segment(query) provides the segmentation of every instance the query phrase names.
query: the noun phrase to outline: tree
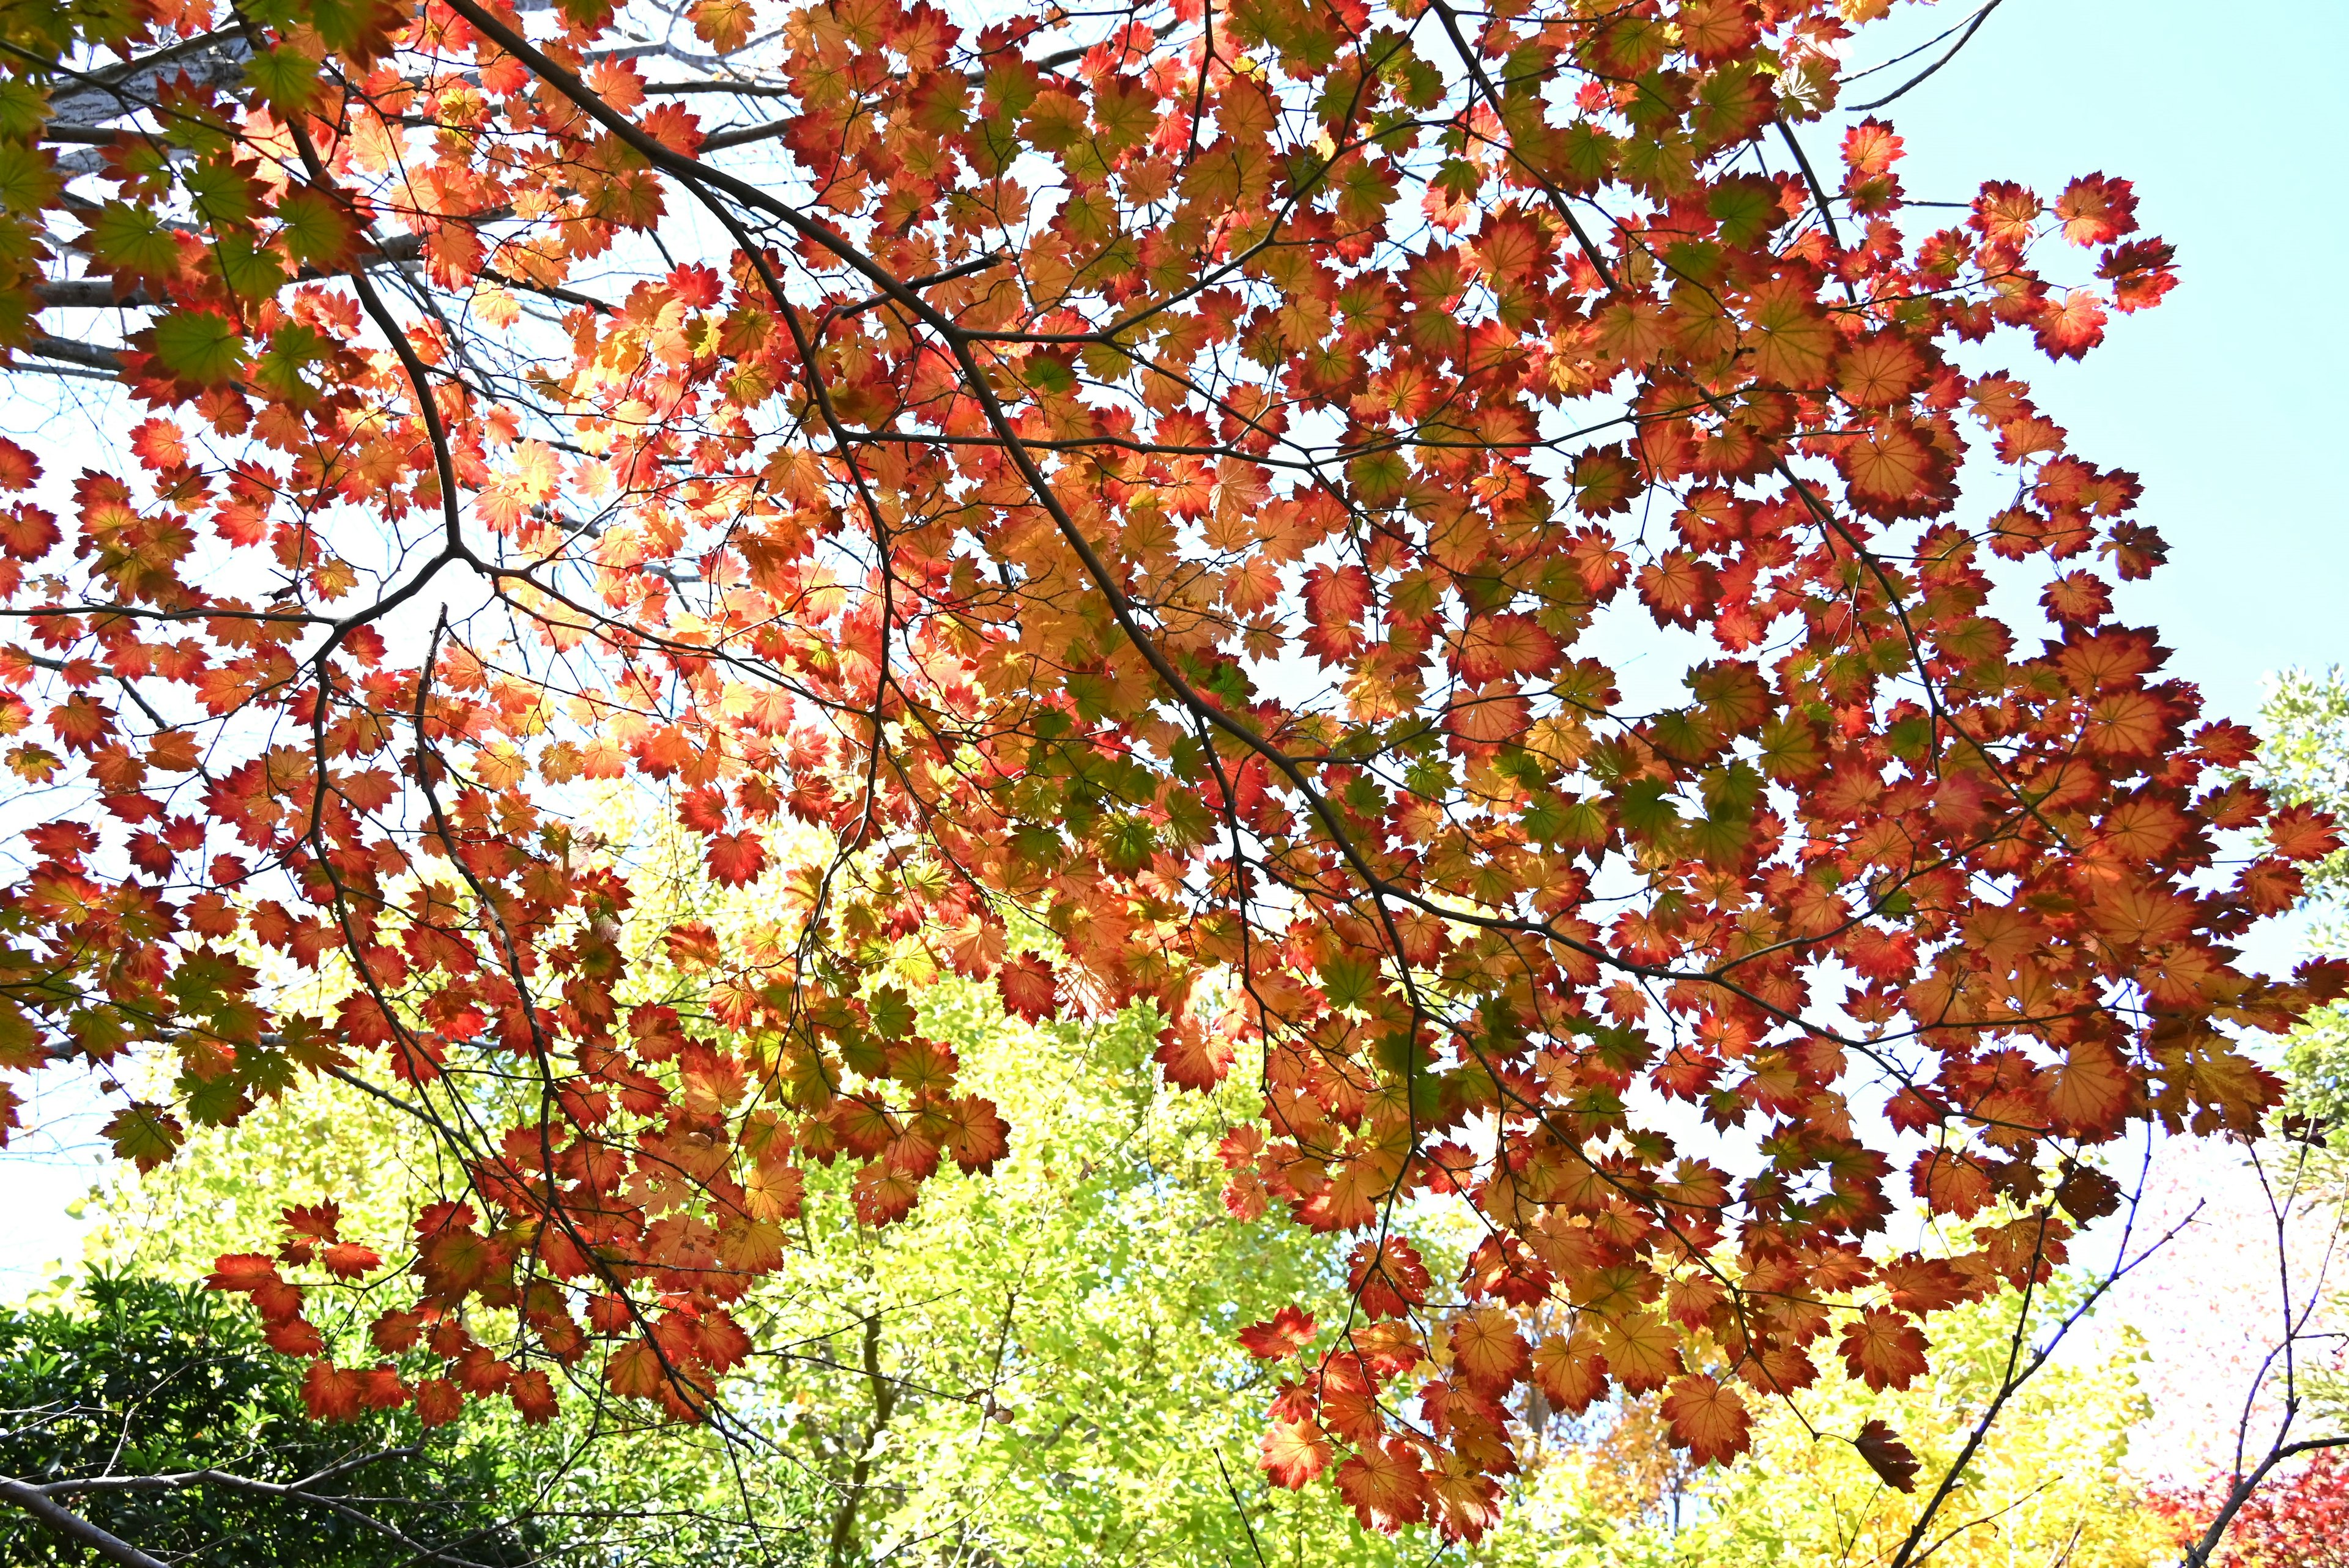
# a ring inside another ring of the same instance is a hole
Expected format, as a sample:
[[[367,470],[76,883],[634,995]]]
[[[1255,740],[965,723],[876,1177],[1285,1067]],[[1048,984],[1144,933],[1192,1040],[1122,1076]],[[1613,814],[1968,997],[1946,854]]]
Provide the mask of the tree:
[[[2324,1565],[2341,1560],[2349,1518],[2349,1396],[2339,1323],[2344,1298],[2332,1264],[2349,1228],[2349,1049],[2344,1049],[2344,1010],[2335,1005],[2312,1013],[2292,1034],[2284,1055],[2290,1084],[2278,1148],[2253,1154],[2252,1166],[2274,1212],[2278,1289],[2270,1348],[2241,1408],[2231,1469],[2164,1493],[2156,1501],[2178,1528],[2189,1568],[2207,1563]],[[2349,799],[2349,686],[2337,667],[2319,675],[2290,670],[2278,678],[2262,707],[2264,737],[2252,777],[2264,790],[2294,807],[2336,808]],[[2308,938],[2317,951],[2342,950],[2341,898],[2349,864],[2337,853],[2310,868],[2303,913],[2315,916]]]
[[[1139,1068],[1154,1047],[1154,1022],[1140,1010],[1103,1024],[1031,1026],[1004,1019],[984,988],[957,981],[925,995],[921,1027],[957,1050],[973,1081],[998,1096],[1024,1135],[992,1179],[951,1181],[895,1225],[798,1227],[784,1264],[737,1308],[761,1347],[735,1390],[749,1470],[800,1481],[752,1501],[733,1491],[726,1453],[590,1436],[582,1409],[567,1408],[548,1430],[557,1442],[521,1461],[551,1511],[589,1503],[625,1516],[618,1482],[661,1466],[671,1473],[657,1494],[664,1533],[759,1524],[771,1547],[795,1535],[829,1561],[1051,1563],[1076,1550],[1116,1563],[1224,1564],[1251,1557],[1251,1539],[1288,1561],[1417,1562],[1339,1513],[1268,1486],[1252,1463],[1271,1373],[1233,1338],[1236,1326],[1299,1299],[1326,1313],[1343,1305],[1342,1283],[1308,1234],[1270,1218],[1237,1227],[1224,1212],[1218,1142],[1242,1104],[1238,1082],[1206,1098],[1155,1084]],[[260,1107],[233,1128],[196,1128],[174,1161],[142,1181],[124,1174],[96,1193],[94,1250],[105,1266],[127,1264],[195,1282],[254,1229],[255,1210],[287,1194],[309,1202],[346,1167],[376,1172],[345,1226],[371,1234],[414,1199],[398,1180],[398,1130],[368,1116],[368,1097],[330,1078]],[[520,1434],[478,1417],[454,1429],[470,1441],[510,1444]],[[816,1171],[811,1202],[844,1202],[848,1172]],[[602,1549],[619,1563],[666,1562],[639,1540]]]
[[[1336,1238],[1350,1305],[1325,1318],[1295,1302],[1242,1334],[1284,1377],[1261,1454],[1281,1485],[1327,1475],[1366,1526],[1481,1536],[1519,1459],[1505,1400],[1654,1391],[1695,1460],[1743,1451],[1755,1399],[1799,1395],[1826,1359],[1880,1388],[1923,1376],[1933,1315],[2041,1278],[2116,1194],[2095,1153],[2142,1125],[2249,1136],[2279,1093],[2249,1043],[2341,994],[2349,965],[2252,975],[2232,944],[2339,844],[2328,818],[2232,779],[2251,732],[2203,715],[2149,632],[2113,622],[2111,588],[2159,564],[2129,477],[2079,456],[2005,358],[1953,351],[2009,329],[2068,359],[2175,281],[2124,179],[1985,187],[1950,224],[1911,222],[1891,126],[1845,115],[1838,155],[1813,155],[1848,36],[1887,0],[1548,1],[1474,15],[1443,0],[1019,14],[973,31],[902,0],[514,7],[498,0],[25,1],[5,12],[0,343],[120,386],[136,471],[61,473],[5,447],[10,767],[57,795],[0,908],[0,1066],[139,1077],[110,1132],[142,1168],[299,1078],[367,1065],[464,1181],[379,1248],[309,1207],[213,1277],[253,1300],[324,1418],[396,1400],[440,1423],[480,1398],[551,1420],[563,1380],[726,1426],[721,1382],[754,1348],[735,1308],[781,1264],[811,1170],[845,1161],[860,1222],[902,1220],[942,1166],[990,1170],[1014,1131],[916,1021],[911,990],[958,973],[1030,1020],[1155,1010],[1164,1078],[1206,1089],[1247,1061],[1258,1113],[1231,1135],[1227,1205]],[[647,884],[580,816],[591,783],[625,779],[698,838],[704,875],[759,893],[758,918],[667,931],[679,984],[646,995],[622,935]],[[365,1280],[381,1356],[438,1357],[440,1372],[332,1358],[309,1311]],[[1904,1177],[1958,1245],[1876,1243]],[[1439,1285],[1419,1236],[1449,1208],[1479,1239]],[[1687,664],[1680,687],[1623,678],[1635,645]],[[53,325],[129,312],[119,346]]]
[[[1668,1445],[1669,1426],[1651,1397],[1609,1418],[1586,1446],[1560,1450],[1535,1473],[1522,1522],[1537,1545],[1521,1560],[1552,1568],[1610,1563],[1711,1568],[1763,1562],[1889,1561],[2008,1379],[2013,1345],[2042,1339],[2080,1306],[2095,1282],[2068,1269],[2033,1304],[2012,1295],[1954,1312],[1937,1334],[1935,1375],[1905,1391],[1872,1391],[1858,1380],[1831,1377],[1800,1414],[1783,1403],[1757,1416],[1752,1457],[1733,1469],[1691,1467]],[[2011,1407],[1970,1456],[1944,1518],[1930,1532],[1931,1561],[1968,1568],[2060,1562],[2080,1568],[2144,1568],[2171,1560],[2171,1529],[2127,1472],[2128,1432],[2146,1414],[2132,1367],[2138,1355],[2124,1341],[2102,1357],[2049,1367],[2011,1396]],[[1892,1487],[1837,1435],[1873,1421],[1901,1431],[1922,1467],[1909,1491]]]
[[[308,1420],[294,1370],[266,1349],[246,1319],[205,1293],[101,1273],[86,1282],[84,1309],[0,1313],[0,1399],[9,1429],[0,1439],[0,1474],[117,1539],[135,1542],[151,1553],[201,1553],[211,1562],[260,1565],[295,1562],[354,1568],[411,1563],[422,1551],[482,1565],[535,1562],[533,1532],[515,1527],[501,1506],[503,1477],[493,1449],[424,1458],[396,1422],[379,1418],[360,1433],[329,1432]],[[0,1516],[0,1545],[13,1563],[80,1563],[90,1542],[63,1540],[34,1517]]]
[[[2231,1509],[2231,1521],[2220,1552],[2208,1560],[2235,1568],[2332,1568],[2349,1563],[2349,1458],[2338,1448],[2325,1449],[2279,1482],[2238,1500],[2229,1477],[2159,1500],[2165,1512],[2176,1520],[2189,1542],[2198,1539],[2213,1515]]]

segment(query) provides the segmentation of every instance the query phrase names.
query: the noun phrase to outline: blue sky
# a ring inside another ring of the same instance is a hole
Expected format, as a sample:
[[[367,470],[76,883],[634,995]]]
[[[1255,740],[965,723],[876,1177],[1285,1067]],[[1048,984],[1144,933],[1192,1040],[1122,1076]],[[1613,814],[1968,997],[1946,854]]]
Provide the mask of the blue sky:
[[[2216,6],[2169,0],[2003,0],[1959,58],[1884,112],[1908,141],[1905,183],[1912,196],[1961,199],[1985,178],[2018,178],[2049,196],[2072,176],[2099,170],[2135,181],[2144,226],[2178,244],[2182,284],[2156,310],[2116,319],[2106,344],[2077,366],[2032,367],[2042,407],[2093,462],[2134,469],[2147,485],[2141,513],[2171,544],[2170,565],[2117,600],[2126,616],[2161,627],[2177,673],[2199,682],[2215,709],[2248,717],[2271,671],[2349,661],[2349,529],[2339,469],[2349,449],[2337,377],[2349,348],[2349,318],[2334,302],[2349,226],[2340,150],[2349,143],[2349,6],[2333,0],[2236,0]],[[1913,42],[1964,18],[1970,8],[1945,2],[1899,25]],[[1853,65],[1869,66],[1898,49],[1863,38]],[[1888,91],[1911,71],[1901,66],[1868,80]]]

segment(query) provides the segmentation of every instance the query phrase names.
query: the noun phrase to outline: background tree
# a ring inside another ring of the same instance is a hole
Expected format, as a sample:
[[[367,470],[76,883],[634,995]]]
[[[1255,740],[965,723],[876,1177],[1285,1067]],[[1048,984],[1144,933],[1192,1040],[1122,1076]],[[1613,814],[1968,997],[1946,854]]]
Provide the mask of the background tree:
[[[1668,1423],[1651,1406],[1606,1416],[1585,1439],[1546,1451],[1528,1485],[1522,1518],[1504,1528],[1528,1563],[1558,1567],[1610,1563],[1715,1568],[1762,1562],[1886,1561],[1897,1554],[1943,1475],[1951,1472],[2009,1373],[2009,1353],[2021,1328],[2025,1344],[2042,1342],[2080,1305],[2095,1281],[2075,1273],[2054,1282],[2028,1310],[2013,1295],[1954,1313],[1937,1340],[1936,1373],[1906,1391],[1873,1391],[1857,1380],[1834,1380],[1802,1412],[1774,1406],[1756,1419],[1752,1457],[1732,1468],[1692,1467],[1670,1447]],[[1928,1541],[1934,1562],[1975,1568],[2060,1562],[2079,1568],[2147,1568],[2174,1560],[2174,1531],[2131,1474],[2128,1431],[2146,1413],[2131,1365],[2138,1353],[2124,1338],[2105,1355],[2068,1357],[2022,1384],[1966,1465]],[[1909,1491],[1893,1488],[1835,1432],[1859,1430],[1873,1420],[1900,1431],[1920,1465]]]
[[[958,982],[926,995],[923,1022],[1019,1119],[1027,1135],[993,1179],[950,1183],[906,1220],[884,1228],[796,1226],[790,1257],[741,1309],[761,1346],[742,1376],[743,1451],[732,1459],[716,1443],[633,1443],[625,1433],[594,1432],[586,1410],[565,1412],[541,1440],[479,1414],[452,1429],[471,1442],[520,1443],[546,1509],[641,1510],[667,1533],[757,1522],[771,1544],[797,1537],[813,1556],[837,1562],[1062,1562],[1073,1542],[1108,1562],[1213,1564],[1249,1559],[1252,1542],[1297,1561],[1403,1562],[1408,1556],[1340,1511],[1268,1487],[1254,1462],[1270,1377],[1234,1339],[1236,1326],[1300,1299],[1330,1310],[1343,1303],[1343,1281],[1307,1235],[1268,1220],[1236,1227],[1220,1199],[1227,1172],[1216,1150],[1239,1104],[1237,1084],[1210,1099],[1168,1089],[1135,1069],[1154,1047],[1154,1021],[1139,1012],[1100,1026],[1030,1026],[1006,1020],[988,995]],[[407,1147],[357,1088],[326,1079],[256,1109],[233,1128],[198,1129],[172,1163],[142,1179],[123,1171],[94,1195],[93,1250],[98,1257],[193,1282],[256,1226],[256,1208],[373,1172],[346,1229],[373,1234],[412,1203],[395,1174]],[[647,1535],[612,1529],[598,1549],[623,1563],[666,1562]],[[738,1468],[788,1482],[753,1499],[730,1485]],[[812,1195],[846,1201],[847,1173],[817,1172]],[[626,1480],[648,1471],[669,1479],[630,1501]],[[745,900],[713,898],[700,907],[721,921]]]
[[[2339,1448],[2319,1451],[2307,1462],[2240,1501],[2220,1549],[2209,1561],[2236,1568],[2337,1568],[2349,1555],[2349,1462]],[[2230,1478],[2214,1478],[2209,1483],[2158,1500],[2189,1540],[2199,1540],[2212,1518],[2237,1503]]]
[[[438,1550],[450,1561],[501,1566],[534,1562],[543,1536],[508,1513],[512,1461],[488,1444],[425,1457],[414,1444],[415,1422],[380,1417],[351,1430],[320,1429],[303,1408],[297,1371],[265,1347],[247,1317],[202,1290],[97,1274],[73,1305],[0,1314],[0,1473],[155,1556],[254,1565],[304,1562],[340,1568],[389,1568]],[[0,1514],[0,1553],[19,1564],[92,1562],[88,1543],[67,1539],[31,1514]]]
[[[396,1238],[353,1239],[316,1214],[219,1262],[329,1419],[396,1399],[437,1425],[481,1398],[551,1422],[568,1385],[750,1438],[719,1386],[757,1347],[738,1314],[835,1163],[862,1222],[902,1221],[942,1167],[995,1168],[1012,1130],[918,1021],[911,990],[959,973],[1031,1021],[1155,1010],[1159,1074],[1197,1089],[1257,1068],[1226,1190],[1237,1215],[1284,1211],[1343,1261],[1344,1310],[1292,1303],[1242,1335],[1282,1376],[1260,1461],[1283,1486],[1327,1474],[1366,1527],[1483,1537],[1521,1460],[1508,1401],[1653,1394],[1698,1462],[1744,1451],[1757,1401],[1801,1397],[1826,1363],[1892,1389],[1927,1375],[1931,1316],[2048,1277],[2074,1229],[2119,1202],[2096,1154],[2142,1127],[2251,1136],[2280,1092],[2250,1044],[2340,994],[2349,965],[2251,974],[2234,943],[2340,844],[2328,819],[2236,780],[2251,733],[2204,717],[2148,632],[2112,623],[2112,585],[2158,565],[2131,479],[2074,451],[1992,335],[2075,358],[2174,282],[2126,181],[2088,174],[2051,197],[1995,182],[1951,213],[1908,206],[1892,127],[1861,119],[1813,156],[1850,34],[1883,0],[1710,0],[1464,13],[1446,0],[1039,12],[967,30],[926,5],[293,4],[71,0],[0,14],[0,344],[121,385],[138,471],[67,474],[1,447],[12,769],[54,796],[0,904],[0,1066],[89,1070],[125,1091],[110,1135],[142,1167],[312,1072],[370,1085],[446,1157],[450,1181]],[[761,892],[757,917],[670,926],[674,985],[637,985],[626,917],[654,891],[582,815],[590,783],[619,779],[694,833],[709,879]],[[316,1305],[357,1297],[374,1313],[367,1357],[330,1355]],[[1904,1186],[1931,1212],[1926,1234],[1885,1234]],[[1635,646],[1668,653],[1684,680],[1628,680]],[[1438,1276],[1444,1225],[1476,1237]]]
[[[2274,1345],[2243,1408],[2232,1467],[2193,1484],[2171,1489],[2157,1500],[2179,1532],[2189,1563],[2328,1563],[2349,1524],[2349,1493],[2340,1451],[2349,1439],[2349,1344],[2341,1334],[2349,1295],[2337,1266],[2349,1225],[2349,1033],[2340,1006],[2315,1011],[2290,1037],[2284,1056],[2290,1089],[2277,1142],[2254,1154],[2255,1168],[2276,1212],[2275,1253],[2282,1288],[2273,1316]],[[2252,777],[2281,800],[2333,810],[2349,799],[2349,683],[2338,667],[2317,674],[2290,670],[2279,677],[2262,707],[2263,740]],[[2302,913],[2309,922],[2306,943],[2314,951],[2338,954],[2345,946],[2339,912],[2349,863],[2337,855],[2311,867]],[[2294,1224],[2303,1231],[2303,1246],[2290,1246]]]

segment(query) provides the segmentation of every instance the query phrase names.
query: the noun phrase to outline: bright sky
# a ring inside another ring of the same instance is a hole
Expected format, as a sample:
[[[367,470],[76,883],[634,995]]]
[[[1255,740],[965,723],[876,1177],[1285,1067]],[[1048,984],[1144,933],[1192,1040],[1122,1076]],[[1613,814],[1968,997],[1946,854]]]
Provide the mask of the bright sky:
[[[2349,52],[2349,6],[2333,0],[2233,0],[2223,7],[2177,0],[2002,0],[1963,55],[1885,112],[1908,140],[1905,182],[1911,195],[1961,199],[1984,178],[2017,178],[2049,196],[2072,176],[2100,170],[2135,181],[2144,225],[2178,245],[2182,284],[2157,311],[2116,318],[2106,344],[2080,365],[2033,371],[2043,407],[2092,461],[2135,469],[2147,485],[2141,514],[2170,542],[2170,565],[2119,598],[2123,614],[2163,627],[2178,672],[2200,682],[2215,707],[2248,717],[2271,671],[2349,660],[2341,608],[2349,598],[2349,513],[2337,469],[2348,449],[2336,377],[2349,353],[2349,318],[2327,302],[2349,233],[2339,148],[2349,142],[2349,98],[2340,73]],[[1936,32],[1969,14],[1947,0],[1920,14]],[[1897,87],[1911,66],[1869,77]],[[1856,66],[1881,57],[1863,43]]]
[[[1887,111],[1909,145],[1904,180],[1912,197],[1963,200],[1984,178],[2016,178],[2050,195],[2074,175],[2099,170],[2135,181],[2145,226],[2178,244],[2183,284],[2158,311],[2115,319],[2107,343],[2081,366],[2032,368],[2041,405],[2091,461],[2135,469],[2147,486],[2142,512],[2170,542],[2169,567],[2120,596],[2125,616],[2162,627],[2178,673],[2200,683],[2215,709],[2248,718],[2271,671],[2349,661],[2338,608],[2349,598],[2349,532],[2338,469],[2348,450],[2334,380],[2349,359],[2349,317],[2332,303],[2339,256],[2349,251],[2349,191],[2337,153],[2349,140],[2349,98],[2339,75],[2349,52],[2349,6],[2337,0],[2001,0],[1966,52]],[[84,1115],[0,1158],[0,1300],[16,1296],[47,1274],[47,1261],[78,1249],[78,1230],[64,1209],[88,1183],[96,1119]],[[2194,1313],[2204,1338],[2157,1347],[2157,1362],[2212,1368],[2239,1363],[2220,1343],[2245,1326]],[[1862,42],[1854,64],[1866,67],[1965,18],[1970,9],[1947,0],[1903,26],[1909,43]],[[2155,1334],[2178,1335],[2178,1315],[2150,1297],[2130,1315]],[[1868,78],[1875,93],[1891,90],[1939,50]],[[34,1119],[85,1102],[61,1093],[32,1107]],[[2289,958],[2289,933],[2262,943],[2268,963]],[[1812,132],[1814,159],[1832,154],[1830,138]]]

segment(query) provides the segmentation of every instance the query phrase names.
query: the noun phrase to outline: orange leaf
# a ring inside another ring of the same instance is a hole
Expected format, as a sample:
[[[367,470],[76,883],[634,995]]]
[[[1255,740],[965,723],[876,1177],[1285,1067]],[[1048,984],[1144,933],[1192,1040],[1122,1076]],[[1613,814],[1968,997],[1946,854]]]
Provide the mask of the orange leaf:
[[[1675,1439],[1685,1445],[1699,1462],[1725,1462],[1746,1450],[1750,1443],[1750,1418],[1743,1399],[1734,1387],[1723,1385],[1710,1376],[1699,1374],[1675,1379],[1662,1404]]]
[[[1292,1491],[1299,1489],[1323,1471],[1330,1458],[1330,1447],[1318,1428],[1310,1423],[1274,1422],[1260,1439],[1260,1466],[1275,1484]]]
[[[1624,1388],[1637,1392],[1661,1387],[1681,1369],[1682,1360],[1675,1332],[1669,1324],[1651,1313],[1638,1312],[1602,1324],[1598,1341],[1609,1367]]]
[[[1474,1387],[1489,1394],[1500,1394],[1509,1388],[1526,1373],[1529,1350],[1509,1315],[1499,1308],[1488,1305],[1474,1308],[1456,1318],[1451,1328],[1451,1342],[1455,1362]]]
[[[355,1418],[361,1409],[366,1387],[362,1373],[340,1368],[324,1358],[312,1361],[305,1373],[301,1391],[305,1406],[314,1419],[336,1423]]]
[[[1052,965],[1039,954],[1026,954],[1004,962],[997,973],[996,983],[1006,1006],[1016,1016],[1031,1022],[1040,1022],[1056,1012],[1058,976]]]
[[[1336,1485],[1364,1526],[1392,1534],[1425,1517],[1425,1476],[1416,1455],[1399,1440],[1366,1445],[1340,1464],[1336,1473]]]
[[[740,887],[758,880],[768,861],[764,842],[756,831],[746,830],[712,837],[707,853],[707,861],[713,879],[725,887]]]
[[[1840,1351],[1852,1376],[1864,1381],[1871,1390],[1901,1389],[1928,1369],[1925,1337],[1916,1326],[1897,1313],[1879,1308],[1868,1308],[1842,1331]]]
[[[1252,1324],[1239,1330],[1238,1340],[1250,1355],[1261,1359],[1276,1359],[1296,1354],[1310,1343],[1318,1328],[1313,1315],[1294,1305],[1283,1305],[1270,1320]]]

